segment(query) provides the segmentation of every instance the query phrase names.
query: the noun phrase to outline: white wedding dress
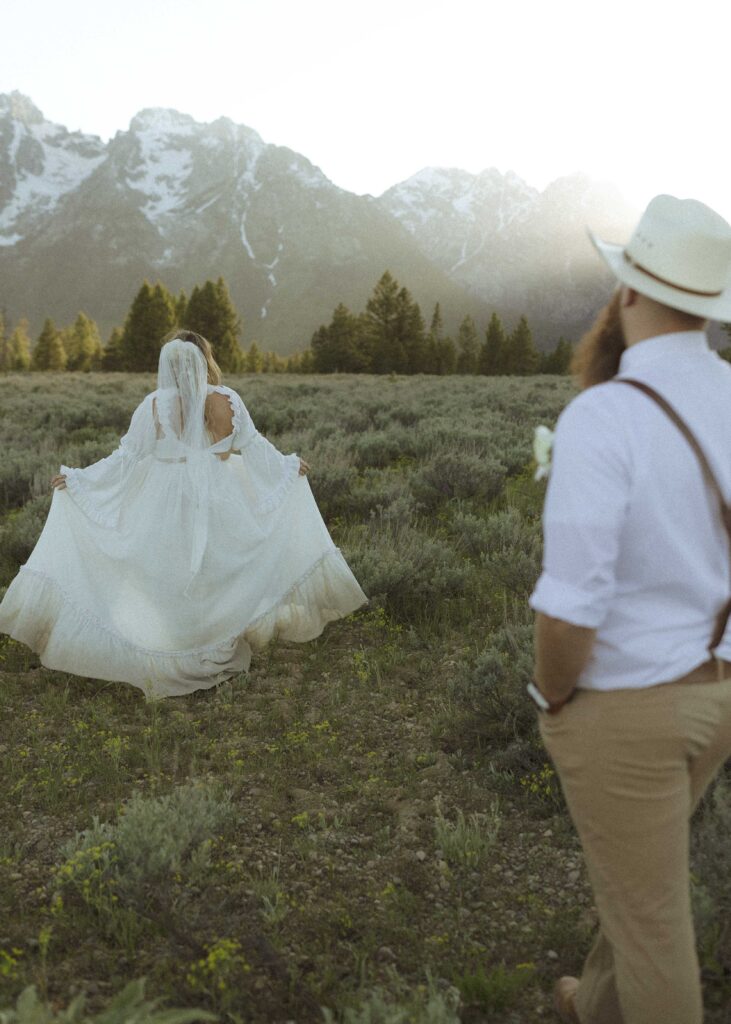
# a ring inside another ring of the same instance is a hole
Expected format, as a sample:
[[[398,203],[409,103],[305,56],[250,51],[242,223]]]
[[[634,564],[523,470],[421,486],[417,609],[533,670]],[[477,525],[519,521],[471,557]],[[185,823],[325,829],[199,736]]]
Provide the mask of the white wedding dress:
[[[68,487],[54,493],[49,516],[34,551],[9,588],[0,606],[0,629],[35,650],[46,667],[105,680],[125,681],[141,688],[152,698],[179,695],[214,685],[248,668],[252,651],[275,637],[302,642],[318,636],[328,622],[349,614],[367,600],[327,530],[296,455],[284,456],[258,433],[239,395],[227,387],[206,385],[206,361],[194,344],[174,340],[162,349],[158,390],[146,397],[134,413],[129,430],[112,455],[85,469],[62,468]],[[227,397],[232,413],[232,433],[213,445],[204,425],[204,400],[214,390]]]

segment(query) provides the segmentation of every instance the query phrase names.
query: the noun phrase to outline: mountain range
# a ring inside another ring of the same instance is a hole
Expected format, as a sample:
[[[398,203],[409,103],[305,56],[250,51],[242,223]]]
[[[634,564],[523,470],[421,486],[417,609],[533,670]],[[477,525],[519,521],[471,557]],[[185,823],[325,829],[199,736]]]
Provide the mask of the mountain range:
[[[307,347],[312,333],[341,301],[358,312],[386,268],[414,294],[428,322],[435,303],[440,302],[446,328],[453,331],[467,313],[483,328],[495,309],[509,325],[526,313],[540,348],[552,347],[560,336],[577,337],[609,292],[610,280],[587,241],[586,224],[610,239],[626,238],[637,216],[615,189],[580,175],[561,178],[539,192],[515,174],[490,169],[475,175],[459,169],[427,168],[376,197],[341,190],[304,156],[284,147],[266,144],[255,130],[222,118],[206,125],[172,109],[145,109],[109,141],[48,122],[28,97],[14,91],[0,96],[0,303],[11,319],[27,316],[35,333],[49,314],[60,324],[70,322],[81,308],[97,320],[104,335],[121,323],[143,279],[160,280],[175,292],[223,275],[244,323],[243,339],[284,354]]]

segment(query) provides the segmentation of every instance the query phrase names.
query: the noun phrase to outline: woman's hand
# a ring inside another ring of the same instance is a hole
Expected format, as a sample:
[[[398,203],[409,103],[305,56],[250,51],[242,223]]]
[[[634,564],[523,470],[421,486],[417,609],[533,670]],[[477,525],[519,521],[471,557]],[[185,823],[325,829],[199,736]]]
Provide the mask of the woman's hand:
[[[300,458],[299,475],[302,476],[306,476],[310,470],[309,464],[304,460]]]
[[[66,488],[66,476],[61,474],[53,477],[51,481],[51,485],[53,489],[61,490]]]

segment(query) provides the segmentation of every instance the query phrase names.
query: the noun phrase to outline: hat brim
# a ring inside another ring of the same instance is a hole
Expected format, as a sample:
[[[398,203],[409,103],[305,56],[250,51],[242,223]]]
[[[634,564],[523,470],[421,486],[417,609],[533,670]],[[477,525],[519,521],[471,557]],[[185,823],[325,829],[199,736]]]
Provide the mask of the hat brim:
[[[668,306],[706,319],[724,322],[731,321],[731,284],[718,296],[701,296],[690,293],[657,280],[627,261],[624,255],[624,246],[603,241],[589,229],[589,237],[597,251],[614,275],[620,282],[658,302]]]

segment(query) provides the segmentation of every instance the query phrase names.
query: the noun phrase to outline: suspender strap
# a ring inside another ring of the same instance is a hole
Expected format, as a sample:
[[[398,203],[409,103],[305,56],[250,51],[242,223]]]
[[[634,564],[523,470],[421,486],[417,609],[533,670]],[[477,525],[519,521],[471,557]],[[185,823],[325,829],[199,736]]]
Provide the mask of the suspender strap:
[[[660,407],[684,437],[698,459],[705,479],[718,500],[722,522],[731,544],[731,506],[726,501],[719,482],[700,444],[691,429],[667,400],[650,386],[643,382],[628,378],[614,378],[615,382],[631,386],[644,393]],[[712,655],[723,638],[731,613],[731,596],[717,616],[709,650]]]

